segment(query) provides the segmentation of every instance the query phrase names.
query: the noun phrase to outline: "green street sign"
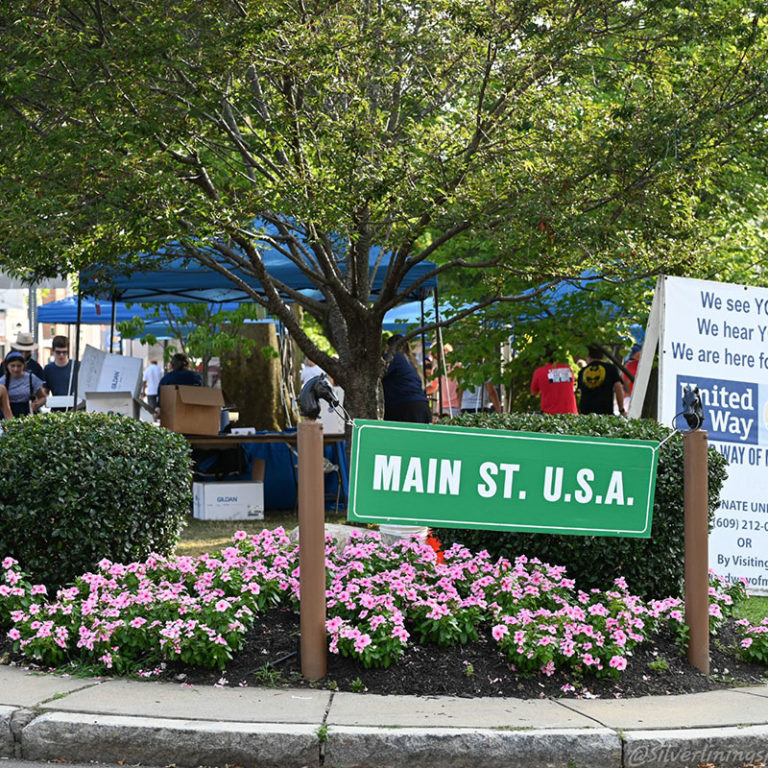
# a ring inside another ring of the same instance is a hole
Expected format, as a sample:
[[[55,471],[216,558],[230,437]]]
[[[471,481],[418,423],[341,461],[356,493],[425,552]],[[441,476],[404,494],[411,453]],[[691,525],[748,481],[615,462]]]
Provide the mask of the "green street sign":
[[[348,518],[352,522],[402,524],[526,532],[650,538],[658,442],[546,434],[406,423],[356,420],[353,427]]]

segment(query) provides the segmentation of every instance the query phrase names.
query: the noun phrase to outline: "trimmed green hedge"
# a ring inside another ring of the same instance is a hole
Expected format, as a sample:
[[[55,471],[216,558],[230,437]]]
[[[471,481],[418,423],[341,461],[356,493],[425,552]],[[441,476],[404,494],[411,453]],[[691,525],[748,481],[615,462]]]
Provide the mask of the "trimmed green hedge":
[[[151,553],[168,554],[173,551],[191,503],[190,450],[183,436],[131,418],[103,414],[79,412],[75,414],[49,414],[4,421],[0,441],[0,557],[10,556],[18,560],[21,568],[34,579],[52,588],[62,586],[96,565],[103,557],[120,563],[144,559]]]
[[[436,534],[446,548],[457,541],[474,551],[485,549],[493,556],[513,557],[523,554],[556,565],[564,565],[581,589],[597,588],[604,589],[617,577],[624,576],[631,591],[646,598],[658,598],[682,595],[684,568],[684,521],[683,442],[681,434],[676,434],[662,446],[659,457],[653,514],[652,534],[650,539],[512,533],[453,529],[437,529]],[[446,420],[452,425],[521,431],[663,441],[672,431],[652,420],[631,420],[610,416],[559,416],[514,413],[502,415],[470,414]],[[721,489],[726,476],[726,459],[711,447],[709,453],[709,492],[710,522],[719,503]]]

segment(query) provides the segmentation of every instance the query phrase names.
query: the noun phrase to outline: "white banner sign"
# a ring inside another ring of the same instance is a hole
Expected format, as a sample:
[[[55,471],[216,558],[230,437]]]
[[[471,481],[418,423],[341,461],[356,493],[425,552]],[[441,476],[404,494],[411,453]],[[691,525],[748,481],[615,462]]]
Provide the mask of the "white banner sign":
[[[686,385],[699,387],[705,418],[703,427],[708,433],[709,443],[729,459],[728,477],[724,485],[709,544],[710,567],[730,580],[742,577],[748,580],[750,592],[768,594],[768,289],[691,279],[666,277],[663,284],[663,319],[660,338],[660,370],[659,421],[665,425],[688,429],[681,415],[682,394]]]

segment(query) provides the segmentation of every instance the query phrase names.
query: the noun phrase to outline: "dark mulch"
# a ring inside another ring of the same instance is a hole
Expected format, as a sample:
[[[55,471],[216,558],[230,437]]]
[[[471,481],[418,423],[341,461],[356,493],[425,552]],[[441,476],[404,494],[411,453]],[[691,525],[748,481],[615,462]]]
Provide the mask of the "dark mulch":
[[[579,679],[571,674],[557,673],[552,676],[522,676],[512,671],[486,629],[479,642],[457,647],[411,645],[401,660],[388,669],[366,669],[356,660],[328,653],[327,677],[312,685],[344,691],[365,691],[378,694],[442,695],[466,697],[499,696],[522,698],[593,696],[604,698],[678,694],[713,690],[739,685],[753,685],[767,682],[768,667],[740,662],[736,653],[738,642],[732,625],[726,625],[712,642],[710,648],[711,668],[708,677],[689,665],[670,635],[664,634],[636,649],[631,661],[618,680]],[[274,609],[260,618],[248,634],[244,647],[222,673],[179,666],[167,671],[172,679],[192,684],[259,685],[296,686],[310,685],[301,678],[299,617],[286,609]],[[562,685],[572,684],[576,691],[563,693]]]
[[[212,671],[179,664],[169,665],[161,679],[194,685],[319,687],[343,691],[409,695],[444,695],[464,697],[510,697],[523,698],[595,696],[605,698],[691,693],[768,682],[768,667],[740,661],[737,654],[738,642],[732,623],[723,627],[710,645],[711,675],[704,675],[688,663],[670,635],[663,634],[635,649],[632,659],[618,680],[584,677],[558,672],[551,676],[523,676],[512,671],[490,636],[489,628],[481,633],[480,641],[469,645],[444,648],[414,644],[407,649],[404,657],[388,669],[365,669],[358,661],[329,653],[327,675],[323,680],[309,684],[301,675],[299,617],[288,609],[274,609],[259,617],[247,635],[244,646],[223,671]],[[0,640],[2,663],[28,664],[11,652],[7,638]],[[574,690],[563,692],[563,685],[572,685]]]

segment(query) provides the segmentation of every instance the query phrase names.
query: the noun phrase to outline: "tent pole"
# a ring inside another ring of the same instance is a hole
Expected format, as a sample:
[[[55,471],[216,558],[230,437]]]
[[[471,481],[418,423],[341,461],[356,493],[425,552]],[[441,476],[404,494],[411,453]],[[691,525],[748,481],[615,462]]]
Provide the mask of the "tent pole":
[[[425,388],[427,384],[427,360],[426,334],[424,330],[425,318],[424,306],[425,300],[423,296],[420,300],[420,322],[421,326],[422,356],[422,370]]]
[[[82,316],[82,294],[78,289],[77,306],[77,312],[75,334],[75,352],[73,365],[74,371],[73,400],[73,411],[77,411],[78,397],[79,373],[80,343],[80,335]]]
[[[111,299],[111,311],[110,330],[109,351],[110,355],[113,351],[113,344],[115,327],[116,315],[116,306],[115,295],[113,291]]]
[[[440,325],[439,303],[437,286],[434,290],[434,303],[436,322],[437,361],[438,383],[438,418],[443,414],[443,393],[442,380],[444,376],[447,384],[447,371],[445,367],[442,333]]]

